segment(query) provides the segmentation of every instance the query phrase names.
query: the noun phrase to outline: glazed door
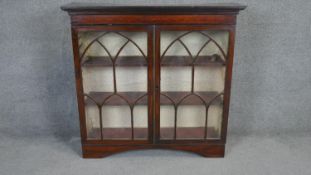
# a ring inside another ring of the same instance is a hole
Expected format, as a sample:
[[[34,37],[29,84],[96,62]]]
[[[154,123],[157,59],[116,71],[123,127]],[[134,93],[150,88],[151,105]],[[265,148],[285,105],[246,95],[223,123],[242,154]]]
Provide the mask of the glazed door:
[[[73,27],[73,41],[74,47],[78,95],[81,125],[81,133],[84,143],[106,143],[110,144],[121,143],[151,143],[153,136],[152,128],[153,124],[152,120],[153,92],[152,84],[153,80],[152,76],[153,58],[152,28],[148,26],[101,26],[83,27]]]
[[[196,142],[224,142],[227,122],[230,87],[232,59],[232,50],[234,33],[233,27],[219,26],[157,26],[155,32],[156,43],[155,58],[155,99],[156,137],[156,141],[161,143]]]

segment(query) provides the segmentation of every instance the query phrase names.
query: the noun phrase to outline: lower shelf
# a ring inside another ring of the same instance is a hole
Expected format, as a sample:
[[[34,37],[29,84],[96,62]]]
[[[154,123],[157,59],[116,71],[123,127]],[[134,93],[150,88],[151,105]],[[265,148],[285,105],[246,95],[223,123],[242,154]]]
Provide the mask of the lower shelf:
[[[176,129],[176,139],[178,140],[193,139],[204,140],[205,134],[204,135],[205,129],[204,127],[180,127]],[[104,140],[109,140],[113,139],[118,140],[131,140],[132,133],[132,129],[130,128],[103,128],[102,134]],[[165,128],[161,128],[160,130],[161,140],[173,140],[174,138],[174,128],[172,127],[169,127]],[[147,128],[134,128],[134,140],[147,140],[148,136],[148,132]],[[91,140],[100,140],[101,136],[100,128],[96,128],[91,130],[92,131],[88,133],[88,138]],[[206,134],[207,139],[212,139],[219,138],[219,134],[215,128],[213,127],[208,127],[207,132],[207,136]]]
[[[131,140],[132,132],[131,128],[103,128],[102,133],[104,141],[105,140],[109,140],[113,139],[118,140]],[[147,128],[134,128],[134,139],[137,140],[147,140],[148,136],[148,132]],[[100,128],[96,128],[91,130],[88,135],[88,138],[92,140],[100,140],[101,136]]]
[[[179,140],[196,139],[200,140],[204,140],[205,138],[205,128],[203,127],[180,127],[176,129],[176,139]],[[161,128],[160,131],[160,139],[163,140],[173,140],[174,138],[174,128]],[[207,133],[206,138],[208,139],[212,139],[219,138],[219,135],[217,131],[214,127],[208,127],[207,129]]]

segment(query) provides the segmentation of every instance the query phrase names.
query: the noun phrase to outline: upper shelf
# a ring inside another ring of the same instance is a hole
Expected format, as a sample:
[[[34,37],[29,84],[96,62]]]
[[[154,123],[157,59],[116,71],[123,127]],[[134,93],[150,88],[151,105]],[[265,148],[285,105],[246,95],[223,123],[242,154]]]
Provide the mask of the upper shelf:
[[[124,4],[102,3],[71,3],[60,7],[62,10],[70,12],[108,12],[131,13],[161,13],[165,12],[172,13],[180,12],[185,13],[189,12],[193,13],[208,12],[237,12],[246,8],[247,6],[236,3],[202,3],[192,4],[194,3],[188,4],[160,4]]]
[[[115,64],[117,66],[131,67],[142,66],[147,66],[147,62],[145,58],[142,56],[119,56]],[[163,57],[161,62],[161,66],[192,66],[192,58],[188,56],[166,56],[164,57]],[[221,59],[219,55],[211,55],[207,56],[199,56],[194,63],[194,66],[224,66],[225,64]],[[85,67],[107,67],[112,66],[112,62],[108,56],[90,56],[82,65]]]

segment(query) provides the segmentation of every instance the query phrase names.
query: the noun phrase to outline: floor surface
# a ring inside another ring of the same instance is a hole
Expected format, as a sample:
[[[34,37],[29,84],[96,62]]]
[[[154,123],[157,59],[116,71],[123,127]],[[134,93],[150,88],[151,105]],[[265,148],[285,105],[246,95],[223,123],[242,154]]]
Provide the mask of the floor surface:
[[[291,175],[311,175],[311,137],[294,136],[229,136],[228,141],[225,158],[204,158],[194,154],[183,152],[164,150],[152,150],[134,151],[118,154],[102,159],[82,159],[80,155],[80,143],[79,138],[65,139],[52,137],[24,138],[0,136],[0,175],[15,175],[19,174],[28,175],[100,175],[117,175],[121,174],[150,175],[166,174],[175,175],[198,175],[202,174],[206,175],[211,174],[216,175],[220,174],[227,175]]]

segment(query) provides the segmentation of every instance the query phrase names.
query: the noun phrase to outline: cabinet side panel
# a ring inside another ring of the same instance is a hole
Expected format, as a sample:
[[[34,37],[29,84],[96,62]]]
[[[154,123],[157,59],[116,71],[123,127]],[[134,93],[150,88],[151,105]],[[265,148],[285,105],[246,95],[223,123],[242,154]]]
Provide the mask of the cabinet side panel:
[[[228,123],[229,110],[230,102],[231,85],[232,75],[233,60],[234,54],[235,33],[235,26],[232,26],[229,33],[229,43],[228,54],[227,59],[228,59],[226,71],[225,83],[224,98],[224,109],[222,125],[221,139],[225,142],[226,142],[227,131]]]
[[[78,34],[76,30],[72,28],[71,30],[72,36],[72,43],[74,59],[75,78],[76,82],[76,89],[78,105],[79,114],[80,126],[81,142],[83,143],[86,139],[86,133],[85,118],[84,103],[83,92],[82,79],[80,62],[79,55],[79,49],[78,38]]]

